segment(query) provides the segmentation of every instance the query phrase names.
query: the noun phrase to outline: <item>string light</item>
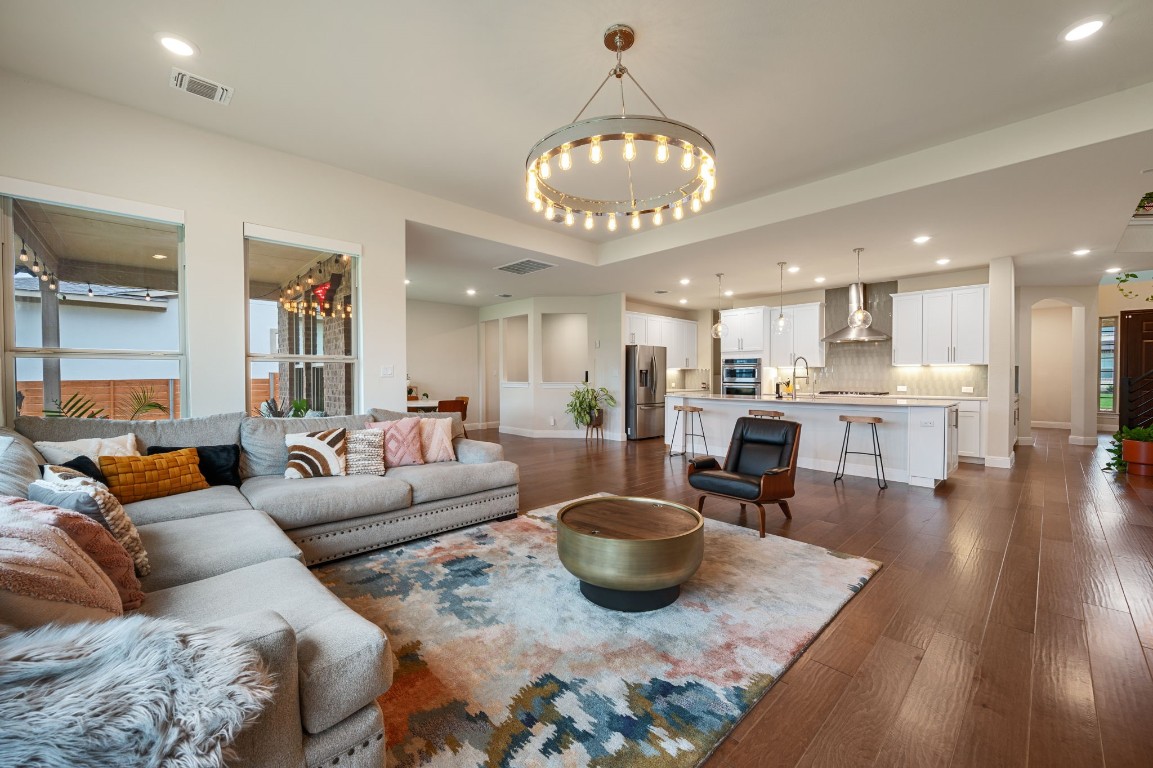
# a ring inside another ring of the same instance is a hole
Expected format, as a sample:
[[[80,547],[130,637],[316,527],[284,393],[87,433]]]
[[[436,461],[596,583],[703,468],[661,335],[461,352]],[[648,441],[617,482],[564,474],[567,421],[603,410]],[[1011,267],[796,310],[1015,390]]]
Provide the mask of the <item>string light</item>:
[[[35,257],[32,264],[31,270],[33,274],[39,274],[42,268]]]
[[[90,282],[88,284],[87,294],[90,298],[94,296],[94,292]]]
[[[29,256],[26,246],[22,239],[22,245],[21,249],[19,253],[19,260],[24,263],[28,262]]]
[[[150,291],[146,286],[146,290],[145,294],[144,299],[147,303],[152,301],[152,297],[150,293]]]

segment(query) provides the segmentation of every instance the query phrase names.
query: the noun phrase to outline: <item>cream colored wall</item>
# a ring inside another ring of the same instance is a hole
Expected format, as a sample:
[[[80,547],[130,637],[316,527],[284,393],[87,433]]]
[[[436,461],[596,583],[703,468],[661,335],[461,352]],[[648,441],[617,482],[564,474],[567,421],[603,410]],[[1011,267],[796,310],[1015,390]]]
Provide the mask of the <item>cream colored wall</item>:
[[[501,324],[503,365],[502,372],[502,382],[530,382],[530,364],[532,357],[530,353],[530,327],[528,315],[517,314],[505,318]]]
[[[1122,294],[1115,283],[1104,284],[1098,287],[1098,313],[1100,317],[1118,316],[1121,311],[1153,309],[1153,302],[1147,301],[1147,297],[1153,296],[1153,281],[1141,281],[1127,284],[1125,289],[1137,295],[1132,297],[1127,297]]]
[[[696,319],[697,312],[693,310],[683,310],[657,304],[653,304],[629,298],[626,298],[626,311],[670,317],[679,319],[690,320]]]
[[[403,407],[405,402],[406,324],[404,284],[406,219],[443,226],[449,220],[458,231],[552,256],[590,262],[596,257],[594,245],[391,185],[359,174],[226,137],[143,112],[0,71],[0,176],[181,210],[185,217],[188,388],[183,394],[187,416],[245,410],[246,389],[243,224],[248,222],[362,245],[362,296],[372,298],[361,302],[361,406]],[[215,105],[189,105],[190,109],[223,110]],[[392,378],[378,375],[384,365],[394,369]]]
[[[1032,426],[1069,428],[1071,417],[1071,376],[1073,351],[1071,346],[1072,328],[1072,307],[1066,306],[1057,308],[1032,310],[1031,360],[1031,409],[1030,416]]]
[[[947,288],[962,286],[985,284],[989,282],[990,271],[988,266],[976,269],[948,272],[937,272],[898,279],[898,292],[909,292]]]
[[[421,393],[427,392],[432,400],[451,399],[462,395],[470,397],[469,419],[475,422],[481,413],[471,404],[479,402],[479,310],[473,307],[430,302],[409,301],[406,308],[407,328],[407,371]]]
[[[785,306],[810,303],[824,303],[825,288],[800,291],[784,292],[783,297],[783,302]],[[762,306],[777,307],[782,305],[782,297],[780,292],[756,296],[733,298],[733,308]]]
[[[590,370],[590,363],[588,354],[589,340],[588,316],[584,313],[546,313],[541,316],[542,328],[542,382],[561,382],[571,384],[584,381],[585,373]]]

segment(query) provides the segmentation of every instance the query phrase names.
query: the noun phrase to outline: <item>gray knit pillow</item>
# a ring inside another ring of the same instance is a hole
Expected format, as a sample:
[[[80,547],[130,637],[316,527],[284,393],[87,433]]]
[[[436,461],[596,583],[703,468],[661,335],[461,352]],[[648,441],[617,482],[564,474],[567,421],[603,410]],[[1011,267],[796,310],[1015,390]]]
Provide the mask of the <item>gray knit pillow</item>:
[[[351,430],[347,433],[346,444],[346,470],[348,475],[384,475],[386,471],[384,461],[384,431],[376,429],[365,429],[363,430]]]

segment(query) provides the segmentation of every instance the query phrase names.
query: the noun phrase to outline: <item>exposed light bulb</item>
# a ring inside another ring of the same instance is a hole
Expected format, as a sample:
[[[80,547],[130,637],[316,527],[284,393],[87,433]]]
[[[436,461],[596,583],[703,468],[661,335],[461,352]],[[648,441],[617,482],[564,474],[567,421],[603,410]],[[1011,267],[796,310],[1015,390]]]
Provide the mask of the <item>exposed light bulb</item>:
[[[58,286],[57,282],[54,276],[49,279],[48,285],[49,289],[55,291]]]
[[[696,194],[694,194],[691,199],[690,207],[692,212],[696,213],[700,211],[702,206],[700,197]]]
[[[555,209],[554,205],[550,202],[545,209],[545,216],[549,221],[554,220],[555,216]]]
[[[849,327],[856,328],[861,328],[870,327],[872,320],[871,313],[861,307],[849,314],[848,323]]]
[[[658,209],[658,210],[654,212],[652,219],[653,224],[656,226],[660,226],[663,222],[663,218],[662,211]]]
[[[729,330],[727,324],[719,322],[712,326],[711,331],[712,338],[719,339],[727,337]]]
[[[688,144],[683,144],[684,150],[681,161],[681,169],[688,171],[692,169],[694,165],[694,158],[692,146]]]
[[[566,214],[565,212],[564,222],[566,226],[573,226],[575,219],[574,215],[571,209],[566,208]]]
[[[526,200],[529,202],[533,202],[539,196],[536,174],[531,172],[527,175],[526,182]]]
[[[726,297],[731,297],[734,295],[734,291],[730,289],[726,289],[723,294]]]
[[[146,288],[146,292],[144,298],[145,302],[150,302],[152,301],[152,297],[148,288]]]
[[[314,278],[312,272],[310,271],[307,276],[306,281],[309,286],[315,285],[314,284]]]
[[[678,201],[674,206],[673,211],[673,215],[674,219],[678,221],[683,218],[683,206],[682,202]]]
[[[636,156],[636,150],[635,143],[632,136],[627,136],[625,142],[623,152],[623,156],[625,160],[630,162],[634,160]]]
[[[615,232],[617,228],[617,215],[615,212],[609,214],[609,219],[607,227],[609,231]]]
[[[41,267],[38,261],[34,258],[31,268],[32,274],[39,274],[41,271]]]
[[[666,139],[662,137],[659,141],[656,151],[656,161],[662,164],[668,161],[669,155],[669,151]]]
[[[777,332],[782,334],[787,328],[788,322],[786,316],[781,312],[776,319],[775,323]]]
[[[559,166],[563,172],[571,169],[572,165],[571,154],[568,148],[568,144],[563,146],[561,154],[559,156]]]
[[[711,202],[712,198],[712,189],[706,185],[706,186],[702,193],[701,197],[702,201],[706,203]]]
[[[42,282],[46,282],[49,280],[49,276],[50,272],[45,271],[40,274],[40,279]]]
[[[631,220],[630,225],[633,230],[640,230],[640,222],[639,213],[633,212],[630,216]]]
[[[589,161],[593,164],[598,164],[601,162],[603,155],[599,137],[594,137],[591,142],[589,152]]]
[[[539,178],[548,180],[551,176],[551,167],[547,156],[542,156],[539,162]]]
[[[541,198],[537,197],[533,202],[533,211],[539,213],[543,210],[544,206],[543,202]]]
[[[19,260],[26,263],[29,260],[29,256],[26,247],[22,246],[22,247],[19,253]]]
[[[593,229],[594,223],[593,217],[591,213],[586,213],[584,224],[584,228],[587,230]]]
[[[94,292],[90,283],[88,285],[87,294],[90,298],[94,296]]]

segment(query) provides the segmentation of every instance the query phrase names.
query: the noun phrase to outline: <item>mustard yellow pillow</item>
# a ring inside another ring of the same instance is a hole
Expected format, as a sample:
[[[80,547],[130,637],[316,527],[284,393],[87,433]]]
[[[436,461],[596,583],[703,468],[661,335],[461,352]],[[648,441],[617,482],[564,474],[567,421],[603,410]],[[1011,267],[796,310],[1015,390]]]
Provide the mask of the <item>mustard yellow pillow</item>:
[[[105,475],[108,489],[124,504],[204,489],[210,487],[199,469],[199,456],[195,447],[149,456],[99,456],[100,469]]]

